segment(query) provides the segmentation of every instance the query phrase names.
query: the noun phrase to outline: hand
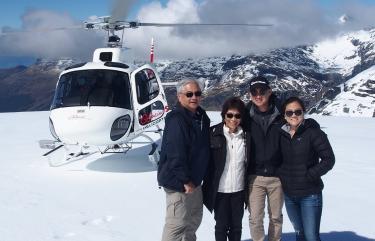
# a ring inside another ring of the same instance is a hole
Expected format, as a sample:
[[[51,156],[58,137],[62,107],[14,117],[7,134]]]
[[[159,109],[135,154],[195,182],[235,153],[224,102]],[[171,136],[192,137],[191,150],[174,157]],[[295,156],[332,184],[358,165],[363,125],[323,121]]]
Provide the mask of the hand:
[[[186,194],[193,193],[194,189],[195,189],[195,185],[190,181],[189,183],[185,184],[184,183],[185,192]]]

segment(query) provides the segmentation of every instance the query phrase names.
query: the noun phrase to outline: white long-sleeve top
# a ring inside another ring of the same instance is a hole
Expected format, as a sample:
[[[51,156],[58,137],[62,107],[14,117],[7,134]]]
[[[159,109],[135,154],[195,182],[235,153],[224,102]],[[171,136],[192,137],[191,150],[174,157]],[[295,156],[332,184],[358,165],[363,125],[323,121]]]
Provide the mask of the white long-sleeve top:
[[[219,185],[218,192],[227,193],[231,193],[240,191],[244,190],[245,167],[246,157],[245,142],[242,128],[239,126],[237,132],[233,133],[230,133],[228,128],[223,124],[223,132],[226,139],[227,144],[226,161],[224,169],[220,179]]]

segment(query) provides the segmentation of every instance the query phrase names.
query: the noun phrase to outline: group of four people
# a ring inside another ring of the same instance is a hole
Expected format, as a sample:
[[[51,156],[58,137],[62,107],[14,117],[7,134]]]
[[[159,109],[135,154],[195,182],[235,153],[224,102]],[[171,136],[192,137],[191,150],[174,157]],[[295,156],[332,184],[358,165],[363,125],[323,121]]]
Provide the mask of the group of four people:
[[[295,230],[297,241],[320,241],[319,231],[322,208],[322,195],[323,183],[321,177],[333,167],[335,159],[333,151],[326,135],[315,120],[304,118],[305,109],[303,101],[296,97],[291,97],[281,106],[277,97],[273,94],[266,77],[258,76],[250,80],[250,102],[246,106],[240,98],[233,97],[226,100],[221,111],[222,122],[210,128],[210,119],[200,105],[202,90],[200,82],[190,79],[180,81],[177,86],[178,103],[166,117],[158,174],[158,183],[164,188],[166,195],[166,217],[161,241],[196,240],[196,232],[202,220],[204,204],[210,212],[214,212],[215,224],[215,240],[241,241],[242,221],[245,206],[249,212],[250,231],[253,241],[265,241],[265,234],[263,222],[266,202],[269,216],[268,241],[280,241],[282,232],[282,208],[285,200],[286,210]]]

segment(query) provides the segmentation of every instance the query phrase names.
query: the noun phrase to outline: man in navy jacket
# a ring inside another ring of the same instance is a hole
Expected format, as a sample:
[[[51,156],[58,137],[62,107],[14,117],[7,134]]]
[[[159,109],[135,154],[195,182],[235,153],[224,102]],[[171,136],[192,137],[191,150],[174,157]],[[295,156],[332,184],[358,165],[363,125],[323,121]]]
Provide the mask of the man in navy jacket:
[[[177,92],[178,102],[171,112],[167,114],[161,150],[161,156],[158,169],[158,181],[160,186],[164,187],[166,194],[166,218],[163,232],[162,241],[195,241],[196,237],[195,233],[201,223],[203,214],[203,202],[201,184],[207,169],[209,157],[209,131],[210,121],[205,111],[199,106],[202,94],[199,82],[190,79],[180,81],[177,86]]]

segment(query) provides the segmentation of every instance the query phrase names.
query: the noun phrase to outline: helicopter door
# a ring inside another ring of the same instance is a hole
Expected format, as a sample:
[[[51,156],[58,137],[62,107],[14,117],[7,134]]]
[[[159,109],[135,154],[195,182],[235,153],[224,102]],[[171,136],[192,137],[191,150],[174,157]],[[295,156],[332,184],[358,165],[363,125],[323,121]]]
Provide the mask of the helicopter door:
[[[168,108],[164,92],[161,86],[161,83],[159,78],[151,66],[146,65],[134,71],[131,75],[131,82],[133,91],[134,113],[134,129],[136,133],[140,132],[149,127],[161,121],[165,116]]]

